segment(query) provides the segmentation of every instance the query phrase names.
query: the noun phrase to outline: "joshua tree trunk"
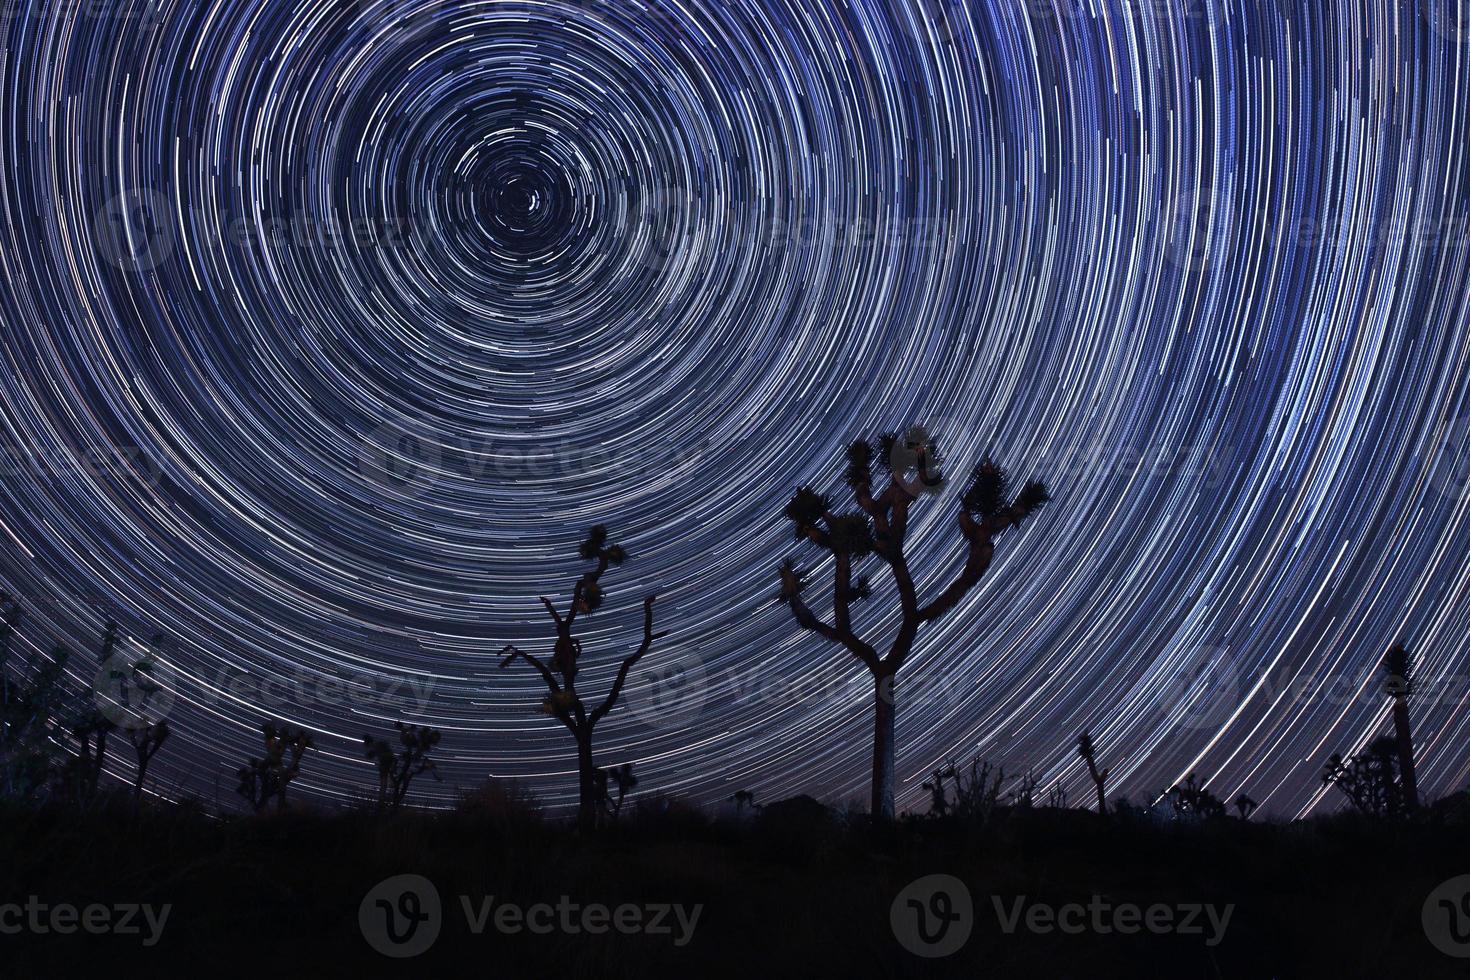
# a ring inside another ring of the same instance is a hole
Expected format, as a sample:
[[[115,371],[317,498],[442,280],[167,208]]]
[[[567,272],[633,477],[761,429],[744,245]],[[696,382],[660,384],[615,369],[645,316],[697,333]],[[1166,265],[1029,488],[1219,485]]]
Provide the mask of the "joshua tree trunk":
[[[894,698],[894,676],[876,678],[875,684],[875,722],[871,801],[871,812],[875,819],[888,821],[894,818],[895,775],[894,724],[896,709]]]
[[[1393,715],[1402,786],[1407,806],[1411,809],[1417,809],[1419,802],[1413,745],[1407,701],[1405,697],[1395,697],[1393,707]]]
[[[595,764],[593,755],[591,734],[589,730],[585,735],[578,734],[579,797],[578,824],[583,831],[590,831],[596,829],[599,804]]]

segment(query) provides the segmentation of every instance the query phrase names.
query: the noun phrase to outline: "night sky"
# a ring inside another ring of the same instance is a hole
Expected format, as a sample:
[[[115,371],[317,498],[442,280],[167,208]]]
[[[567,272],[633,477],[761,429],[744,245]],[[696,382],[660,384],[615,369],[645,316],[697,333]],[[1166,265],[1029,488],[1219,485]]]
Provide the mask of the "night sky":
[[[641,597],[657,591],[660,640],[640,669],[683,672],[689,697],[668,705],[642,687],[599,728],[601,763],[634,763],[642,787],[714,803],[738,790],[862,800],[870,771],[871,684],[855,659],[800,630],[776,599],[778,562],[799,550],[781,508],[799,483],[840,494],[843,444],[918,422],[930,428],[956,476],[990,449],[1020,478],[1045,478],[1055,501],[998,545],[989,577],[952,615],[923,632],[898,689],[899,807],[923,806],[922,780],[945,759],[986,758],[1088,800],[1075,734],[1090,727],[1116,791],[1142,800],[1194,771],[1224,800],[1244,791],[1280,817],[1326,806],[1320,765],[1388,728],[1375,666],[1395,640],[1422,658],[1415,712],[1421,787],[1439,795],[1470,781],[1470,322],[1470,10],[1452,0],[973,0],[590,0],[5,2],[0,77],[0,585],[25,602],[24,646],[74,645],[78,682],[89,681],[104,616],[139,638],[164,630],[174,736],[152,765],[161,795],[233,799],[233,774],[272,717],[317,733],[296,797],[340,801],[375,785],[359,741],[403,719],[444,729],[442,782],[415,786],[418,800],[441,803],[488,775],[518,777],[549,803],[574,799],[575,754],[530,669],[498,670],[505,643],[548,654],[551,627],[536,597],[569,594],[582,532],[603,521],[633,559],[606,575],[607,607],[586,619],[583,689],[595,696],[637,641]],[[958,481],[919,506],[910,550],[921,595],[932,596],[959,568]],[[897,623],[891,583],[879,569],[859,628],[881,637]]]

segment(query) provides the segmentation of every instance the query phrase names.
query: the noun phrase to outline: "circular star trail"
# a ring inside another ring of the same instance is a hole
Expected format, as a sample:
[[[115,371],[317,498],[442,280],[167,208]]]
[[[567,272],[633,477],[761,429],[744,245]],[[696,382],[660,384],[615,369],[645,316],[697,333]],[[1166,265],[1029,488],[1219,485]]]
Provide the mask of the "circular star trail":
[[[602,2],[7,0],[0,74],[1,584],[26,603],[28,648],[61,640],[94,658],[102,618],[116,616],[131,636],[167,632],[175,737],[153,765],[161,794],[207,794],[253,751],[268,717],[311,728],[319,746],[298,786],[319,801],[353,799],[370,784],[359,741],[402,720],[441,727],[444,782],[416,790],[438,804],[488,775],[519,777],[552,804],[573,799],[575,756],[528,672],[496,670],[505,642],[547,653],[549,628],[536,597],[569,591],[581,532],[604,521],[634,558],[607,575],[608,608],[587,620],[584,687],[596,693],[635,642],[641,597],[657,591],[660,640],[646,667],[683,664],[702,680],[693,709],[615,711],[600,729],[600,760],[637,766],[643,786],[713,803],[734,792],[858,797],[868,776],[872,694],[859,664],[800,631],[775,599],[777,563],[793,550],[781,507],[797,483],[838,490],[840,448],[851,439],[924,421],[955,468],[991,449],[1020,476],[1046,478],[1056,501],[1000,546],[985,584],[922,638],[898,691],[899,805],[921,805],[920,781],[946,758],[983,757],[1086,796],[1074,735],[1090,728],[1117,791],[1142,800],[1193,770],[1224,799],[1243,791],[1285,817],[1325,803],[1317,774],[1327,753],[1356,749],[1387,723],[1373,673],[1383,648],[1402,640],[1421,655],[1420,784],[1445,793],[1470,779],[1465,634],[1470,625],[1467,279],[1470,15],[1454,0],[959,3],[946,0]],[[959,563],[955,490],[924,500],[912,543],[920,593],[939,590]],[[876,591],[858,627],[880,638],[896,625],[890,585],[875,569]]]

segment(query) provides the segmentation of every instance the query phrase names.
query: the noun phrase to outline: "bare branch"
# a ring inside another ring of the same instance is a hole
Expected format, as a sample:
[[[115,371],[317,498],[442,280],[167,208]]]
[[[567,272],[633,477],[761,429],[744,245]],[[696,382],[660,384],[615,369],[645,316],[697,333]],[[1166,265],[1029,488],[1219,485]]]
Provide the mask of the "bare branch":
[[[822,636],[832,642],[841,644],[872,671],[877,672],[879,668],[879,661],[875,650],[855,635],[851,629],[841,630],[820,620],[810,609],[797,593],[788,593],[783,596],[792,610],[794,617],[801,626]]]
[[[536,657],[521,650],[513,645],[507,645],[501,652],[505,657],[500,666],[502,670],[509,667],[517,658],[521,658],[534,667],[541,675],[550,690],[554,694],[559,694],[562,690],[551,670],[541,661]]]
[[[615,706],[632,668],[649,650],[654,640],[668,634],[653,634],[653,610],[656,599],[656,595],[649,595],[644,602],[644,617],[643,638],[638,648],[622,662],[611,688],[602,703],[590,713],[589,725],[594,725]]]
[[[957,520],[969,544],[965,565],[951,584],[937,597],[918,611],[920,621],[931,621],[945,614],[955,607],[971,589],[976,586],[988,570],[994,555],[993,537],[998,529],[994,526],[996,518],[989,519],[978,526],[970,515],[962,511]]]

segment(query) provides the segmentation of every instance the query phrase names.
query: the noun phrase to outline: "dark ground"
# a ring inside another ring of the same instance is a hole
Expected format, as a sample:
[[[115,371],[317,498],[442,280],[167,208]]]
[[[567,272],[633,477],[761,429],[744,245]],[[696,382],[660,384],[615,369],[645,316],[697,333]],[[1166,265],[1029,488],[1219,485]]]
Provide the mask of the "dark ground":
[[[1143,818],[1105,819],[1081,810],[1002,810],[981,826],[918,819],[881,833],[801,806],[740,823],[716,823],[680,807],[649,807],[590,841],[501,796],[450,814],[301,813],[218,820],[190,807],[154,805],[137,812],[128,799],[114,799],[91,812],[0,809],[0,903],[170,903],[172,910],[157,945],[144,949],[142,935],[0,934],[0,976],[72,977],[100,967],[115,976],[412,976],[439,977],[465,970],[493,978],[792,977],[1203,977],[1470,977],[1470,959],[1454,959],[1432,946],[1420,916],[1429,893],[1447,879],[1470,872],[1470,826],[1442,812],[1387,826],[1342,816],[1288,825],[1222,820],[1201,824],[1157,824]],[[574,934],[470,934],[460,896],[517,903],[702,904],[692,939],[680,948],[672,935]],[[1119,903],[1234,905],[1222,942],[1210,947],[1208,922],[1199,934],[1004,931],[992,900],[1089,904],[1095,894]],[[442,896],[443,928],[432,948],[414,959],[391,960],[371,948],[359,923],[359,905],[379,881],[399,874],[422,874]],[[944,959],[921,959],[902,946],[889,919],[895,897],[915,879],[938,872],[961,878],[973,896],[974,928],[964,947]]]

